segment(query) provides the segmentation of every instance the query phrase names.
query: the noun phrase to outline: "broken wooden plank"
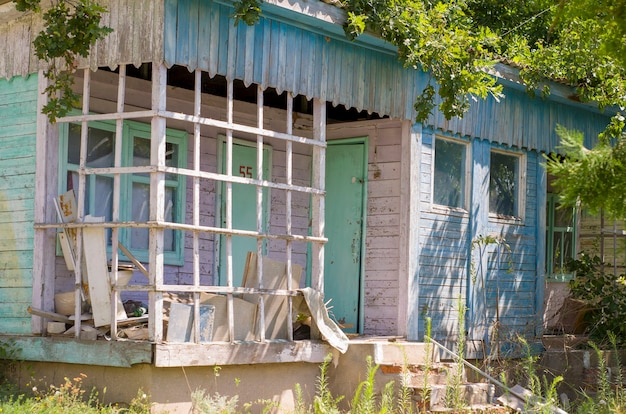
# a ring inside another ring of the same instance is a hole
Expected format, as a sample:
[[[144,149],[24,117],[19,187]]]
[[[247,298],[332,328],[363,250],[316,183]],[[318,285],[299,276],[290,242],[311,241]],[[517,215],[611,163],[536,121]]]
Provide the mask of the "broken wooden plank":
[[[255,330],[257,315],[257,305],[239,298],[233,298],[234,326],[234,340],[251,341],[256,339]],[[223,295],[211,294],[202,294],[199,301],[203,304],[209,304],[215,306],[212,339],[212,341],[222,341],[227,342],[232,340],[229,337],[229,333],[227,309],[227,297]]]
[[[265,337],[268,339],[288,339],[288,319],[291,314],[287,297],[275,296],[267,295],[264,300]],[[287,288],[287,267],[286,263],[274,260],[264,256],[262,266],[262,275],[263,288],[274,290],[283,290]],[[257,273],[257,261],[258,257],[256,253],[248,252],[244,271],[243,286],[247,288],[259,288],[259,277]],[[295,288],[299,287],[302,271],[301,266],[293,264],[292,267],[292,277],[291,286]],[[260,296],[256,295],[243,294],[243,299],[249,302],[257,302]]]
[[[42,317],[49,319],[53,321],[69,323],[73,324],[75,322],[68,317],[54,312],[45,311],[28,306],[27,310],[29,314]]]
[[[118,242],[118,246],[119,248],[123,253],[137,268],[149,281],[149,274],[147,270],[143,265],[142,263],[138,261],[126,247],[120,242]]]
[[[111,288],[109,276],[106,252],[106,245],[105,232],[104,228],[83,228],[83,243],[84,253],[83,257],[85,269],[86,280],[88,284],[89,292],[89,297],[92,308],[95,327],[110,325],[111,321]]]

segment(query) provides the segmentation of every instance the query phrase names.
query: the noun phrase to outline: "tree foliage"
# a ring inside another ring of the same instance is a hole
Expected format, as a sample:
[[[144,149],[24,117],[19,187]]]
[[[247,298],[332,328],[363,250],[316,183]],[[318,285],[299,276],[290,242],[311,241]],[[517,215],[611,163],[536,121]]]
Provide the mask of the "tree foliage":
[[[45,91],[50,99],[42,111],[53,123],[59,117],[65,116],[79,101],[79,97],[72,91],[73,75],[76,69],[76,58],[81,57],[87,57],[90,49],[96,41],[112,31],[107,27],[100,27],[101,16],[107,10],[92,0],[78,0],[74,1],[64,0],[53,1],[51,7],[43,12],[41,5],[41,0],[13,0],[17,10],[41,13],[44,21],[44,28],[33,41],[36,56],[50,64],[43,75],[51,81]]]

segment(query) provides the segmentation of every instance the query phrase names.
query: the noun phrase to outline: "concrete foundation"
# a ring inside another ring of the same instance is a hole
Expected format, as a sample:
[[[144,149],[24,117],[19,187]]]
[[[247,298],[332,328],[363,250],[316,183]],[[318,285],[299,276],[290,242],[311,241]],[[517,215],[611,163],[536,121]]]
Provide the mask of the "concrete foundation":
[[[81,378],[82,388],[88,391],[95,387],[103,403],[117,403],[124,407],[139,395],[145,394],[151,403],[153,412],[183,413],[188,414],[192,405],[191,394],[196,390],[204,390],[206,395],[237,396],[242,412],[244,403],[253,403],[250,412],[255,413],[260,412],[270,403],[278,407],[272,412],[293,412],[297,402],[296,383],[301,386],[303,403],[307,405],[313,404],[321,363],[287,362],[206,366],[158,367],[145,363],[135,364],[128,368],[78,364],[43,362],[24,362],[15,364],[10,373],[22,392],[27,392],[35,386],[41,391],[51,384],[58,386],[64,383],[66,378]],[[372,363],[399,369],[379,369],[376,375],[377,394],[390,380],[400,385],[400,368],[403,364],[423,363],[425,355],[424,344],[391,340],[384,338],[351,341],[348,352],[344,354],[335,351],[328,369],[329,387],[334,396],[344,396],[341,408],[347,408],[359,383],[367,378],[367,356],[372,357]]]

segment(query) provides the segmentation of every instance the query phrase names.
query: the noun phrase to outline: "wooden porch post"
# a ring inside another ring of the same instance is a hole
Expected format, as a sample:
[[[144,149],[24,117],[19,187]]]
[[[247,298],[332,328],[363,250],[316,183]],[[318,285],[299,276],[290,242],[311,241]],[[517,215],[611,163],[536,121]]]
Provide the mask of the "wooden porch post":
[[[311,284],[313,288],[323,292],[324,290],[324,244],[319,242],[312,243],[312,255]],[[325,194],[312,194],[312,235],[315,237],[324,237],[325,229]],[[325,147],[319,146],[314,146],[313,151],[312,171],[313,173],[312,186],[316,189],[325,190]],[[313,136],[315,140],[326,143],[326,103],[318,99],[314,99],[313,104]]]
[[[402,124],[401,146],[402,150],[401,166],[400,221],[400,272],[398,290],[398,308],[397,335],[406,335],[408,340],[418,340],[421,313],[419,307],[419,281],[418,277],[419,253],[420,164],[422,129],[421,124],[411,125],[411,121],[405,120]]]
[[[149,228],[149,283],[157,289],[149,292],[149,324],[150,340],[159,343],[163,341],[163,293],[158,290],[163,284],[164,246],[164,229],[159,226]],[[164,222],[165,184],[165,174],[158,170],[165,167],[166,138],[166,120],[157,112],[151,122],[151,166],[157,167],[157,171],[150,172],[150,222]],[[166,107],[166,95],[167,69],[163,64],[153,65],[152,82],[152,111],[165,111]]]
[[[53,199],[57,193],[58,149],[58,127],[50,125],[46,115],[42,113],[42,108],[49,101],[44,91],[48,83],[41,69],[38,74],[37,128],[36,137],[36,163],[35,180],[34,219],[35,223],[50,223],[56,221]],[[34,234],[33,269],[33,288],[32,301],[33,307],[48,310],[53,310],[56,233],[55,229],[35,229]],[[38,334],[45,332],[43,319],[37,316],[32,317],[32,332]]]

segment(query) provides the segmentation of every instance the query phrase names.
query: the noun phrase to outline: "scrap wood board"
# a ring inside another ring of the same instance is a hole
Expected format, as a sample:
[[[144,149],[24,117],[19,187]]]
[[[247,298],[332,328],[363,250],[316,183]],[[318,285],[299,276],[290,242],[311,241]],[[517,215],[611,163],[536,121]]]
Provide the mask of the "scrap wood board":
[[[234,340],[249,341],[255,340],[255,323],[257,316],[257,304],[238,298],[233,298],[234,326]],[[215,306],[214,315],[212,341],[229,341],[228,313],[227,312],[227,298],[225,295],[211,294],[202,294],[199,301],[203,304],[209,304]]]
[[[264,296],[265,335],[267,339],[287,339],[289,334],[287,333],[289,313],[288,304],[288,298],[284,296]],[[287,289],[287,264],[283,262],[277,261],[264,256],[262,265],[263,275],[263,288],[268,289],[284,290]],[[253,252],[248,252],[246,263],[244,270],[243,285],[247,288],[259,288],[259,279],[257,271],[257,254]],[[298,289],[302,273],[302,267],[292,263],[292,276],[291,289]],[[243,299],[256,303],[258,300],[258,295],[244,294]]]
[[[105,232],[104,228],[87,227],[83,229],[83,240],[84,252],[83,256],[84,272],[89,289],[89,298],[91,303],[94,322],[94,326],[99,327],[111,324],[111,296],[112,291],[110,282],[106,252],[106,245]],[[125,319],[126,315],[123,305],[120,300],[117,305],[117,319]]]

